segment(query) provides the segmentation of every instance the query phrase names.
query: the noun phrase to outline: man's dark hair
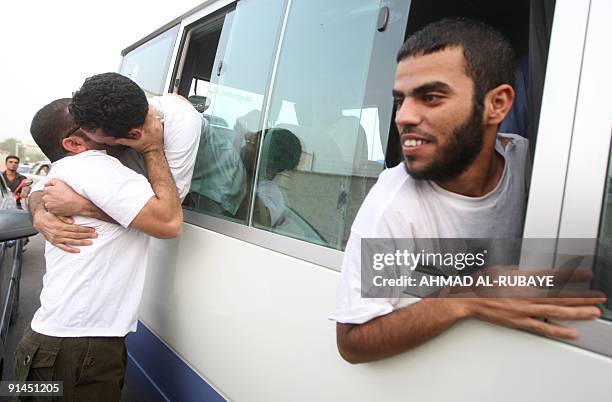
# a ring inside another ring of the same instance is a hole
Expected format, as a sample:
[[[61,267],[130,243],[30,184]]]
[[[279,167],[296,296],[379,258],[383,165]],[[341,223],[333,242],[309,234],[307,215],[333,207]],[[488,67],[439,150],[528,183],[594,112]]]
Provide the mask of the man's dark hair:
[[[18,156],[14,155],[8,155],[5,159],[5,163],[8,162],[9,159],[16,159],[18,163],[19,161],[20,163],[20,158]]]
[[[279,128],[272,128],[266,132],[264,139],[264,153],[267,153],[266,161],[269,172],[274,176],[282,171],[294,169],[298,165],[302,151],[300,140],[290,130]]]
[[[74,93],[69,109],[77,125],[88,130],[101,129],[105,135],[115,137],[126,137],[130,130],[142,126],[145,120],[149,106],[144,91],[132,80],[118,73],[104,73],[87,78],[79,90]]]
[[[507,84],[513,86],[515,75],[515,57],[511,45],[501,33],[481,21],[464,18],[448,18],[429,24],[409,37],[400,49],[397,56],[398,63],[409,57],[432,54],[449,48],[462,47],[465,61],[465,73],[474,81],[474,102],[482,108],[486,93],[492,89],[502,84]]]
[[[35,115],[31,123],[30,130],[32,137],[38,146],[51,162],[55,162],[65,156],[66,152],[61,143],[64,135],[72,130],[76,125],[73,118],[68,112],[68,106],[71,100],[70,98],[62,98],[52,102],[40,109]]]

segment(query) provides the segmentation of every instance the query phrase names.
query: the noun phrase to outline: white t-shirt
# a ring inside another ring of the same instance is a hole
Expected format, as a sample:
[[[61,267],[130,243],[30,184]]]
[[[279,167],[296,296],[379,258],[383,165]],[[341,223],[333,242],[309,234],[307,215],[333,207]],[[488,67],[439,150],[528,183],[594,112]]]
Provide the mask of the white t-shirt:
[[[521,238],[529,174],[528,165],[528,141],[520,136],[509,134],[499,134],[495,150],[505,158],[504,170],[500,180],[494,190],[482,197],[467,197],[446,190],[431,181],[412,179],[406,171],[404,163],[383,172],[365,199],[352,226],[343,261],[335,312],[330,318],[342,323],[361,324],[379,316],[387,314],[408,303],[411,299],[389,298],[361,298],[361,239],[368,238]],[[504,147],[500,141],[500,136],[510,139]]]
[[[264,207],[268,209],[271,221],[270,226],[275,227],[281,223],[287,214],[288,210],[284,196],[279,186],[276,182],[268,180],[262,180],[258,182],[257,189],[257,196],[261,201]]]
[[[202,117],[188,101],[176,95],[166,93],[166,95],[150,98],[148,103],[154,106],[164,120],[164,152],[176,184],[180,198],[182,201],[189,191],[199,144],[202,125]],[[146,165],[142,156],[136,151],[130,148],[125,151],[119,158],[122,163],[135,171],[147,176]]]
[[[176,95],[167,94],[162,96],[150,98],[148,103],[155,107],[164,119],[164,152],[177,187],[180,199],[183,200],[189,191],[199,144],[202,126],[202,117],[188,101]],[[136,172],[148,177],[144,158],[135,150],[128,147],[119,158],[123,164]],[[31,193],[44,190],[44,184],[52,178],[48,176],[43,179],[37,181],[31,190]]]
[[[103,151],[90,150],[73,156],[65,157],[54,163],[48,177],[64,181],[78,193],[93,202],[120,224],[115,224],[80,216],[74,218],[76,224],[93,227],[98,235],[91,246],[81,247],[79,253],[67,253],[47,242],[45,248],[46,270],[43,280],[43,287],[40,298],[41,306],[35,314],[31,324],[33,330],[44,335],[64,337],[99,336],[123,336],[136,329],[138,309],[144,285],[147,251],[149,236],[128,226],[154,194],[150,184],[145,177],[128,168]]]

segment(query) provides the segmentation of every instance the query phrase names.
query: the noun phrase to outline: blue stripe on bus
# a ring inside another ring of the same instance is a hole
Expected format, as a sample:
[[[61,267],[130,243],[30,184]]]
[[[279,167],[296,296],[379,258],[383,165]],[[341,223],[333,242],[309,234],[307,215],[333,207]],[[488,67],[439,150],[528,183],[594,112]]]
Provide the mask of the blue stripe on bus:
[[[220,395],[170,349],[154,334],[147,328],[139,322],[137,332],[127,336],[126,341],[128,352],[127,385],[130,396],[134,396],[134,400],[155,402],[176,401],[196,402],[201,401],[222,402],[226,400]]]

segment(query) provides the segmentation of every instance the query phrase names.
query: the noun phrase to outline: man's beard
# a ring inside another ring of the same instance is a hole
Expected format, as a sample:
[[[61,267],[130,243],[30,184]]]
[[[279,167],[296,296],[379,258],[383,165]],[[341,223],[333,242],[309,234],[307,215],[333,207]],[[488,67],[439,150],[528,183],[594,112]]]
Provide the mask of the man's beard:
[[[470,116],[464,124],[455,128],[444,146],[437,145],[439,150],[428,165],[417,171],[411,170],[408,162],[416,158],[409,156],[404,156],[406,171],[412,178],[420,180],[425,179],[440,182],[444,182],[454,179],[467,170],[470,165],[483,148],[484,136],[484,126],[482,122],[482,108],[478,107],[474,105]],[[410,125],[405,130],[411,130]],[[429,136],[434,137],[430,133]]]

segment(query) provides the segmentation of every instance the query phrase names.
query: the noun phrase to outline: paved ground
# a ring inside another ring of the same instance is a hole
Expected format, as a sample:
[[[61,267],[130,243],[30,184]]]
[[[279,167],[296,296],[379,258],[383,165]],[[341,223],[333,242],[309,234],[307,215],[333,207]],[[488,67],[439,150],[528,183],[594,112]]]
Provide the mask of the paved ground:
[[[42,279],[45,273],[44,254],[44,238],[41,234],[31,238],[23,255],[22,274],[20,288],[19,311],[19,317],[17,321],[9,330],[7,342],[7,360],[5,365],[3,378],[6,380],[13,379],[14,352],[19,341],[23,333],[30,323],[35,312],[40,307],[40,302],[39,298],[42,287]],[[132,402],[139,401],[137,397],[133,395],[124,387],[124,391],[122,397],[122,402]]]

